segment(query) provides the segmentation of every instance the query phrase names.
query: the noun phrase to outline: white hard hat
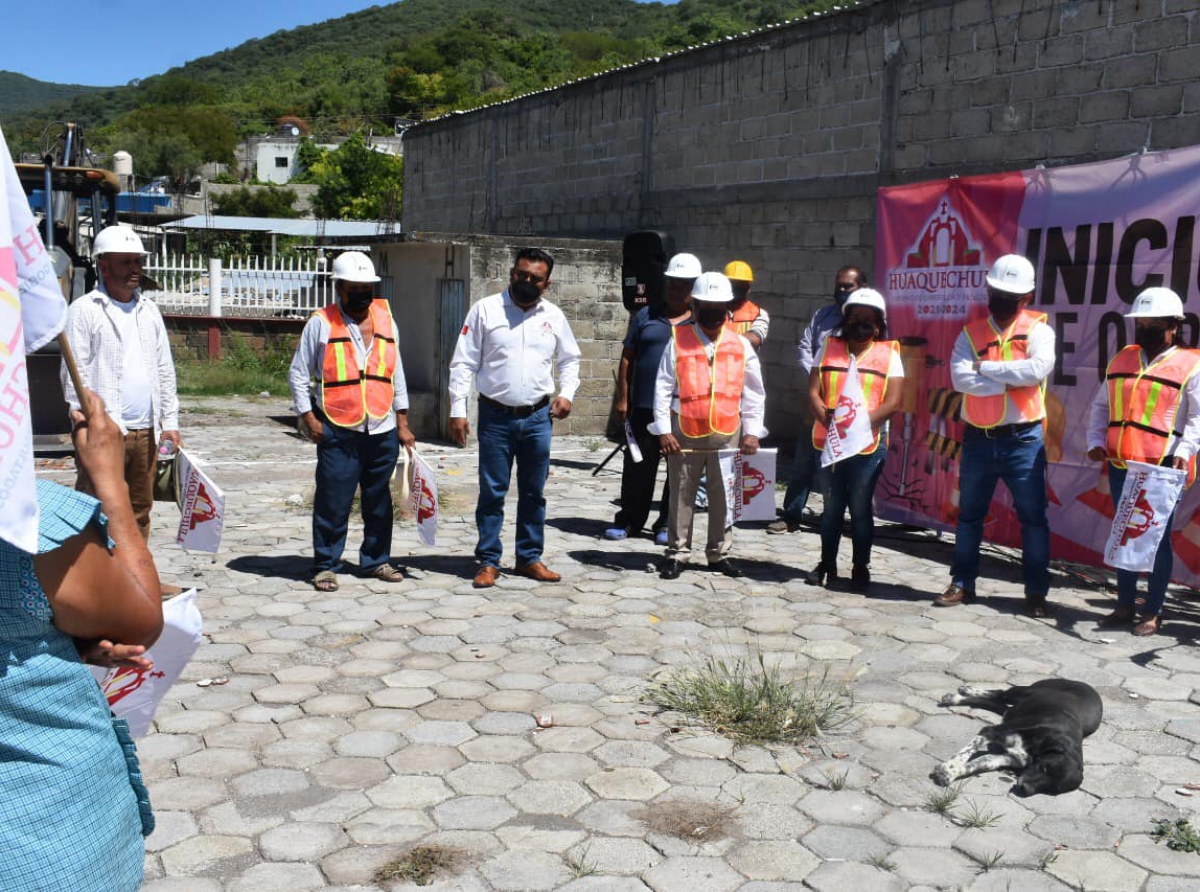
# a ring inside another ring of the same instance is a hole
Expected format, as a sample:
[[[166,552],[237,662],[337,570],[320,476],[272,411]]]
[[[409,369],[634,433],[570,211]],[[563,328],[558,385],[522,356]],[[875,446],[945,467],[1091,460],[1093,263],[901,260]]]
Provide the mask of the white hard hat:
[[[987,285],[997,290],[1016,295],[1027,295],[1034,291],[1036,283],[1035,269],[1029,260],[1023,256],[1015,254],[1007,254],[996,260],[986,277]]]
[[[695,279],[701,275],[702,271],[701,263],[695,255],[688,253],[679,253],[671,257],[664,276],[683,279]]]
[[[146,252],[139,236],[131,227],[119,225],[113,225],[102,230],[96,237],[93,243],[92,252],[94,258],[106,254],[114,253],[123,254],[145,254]]]
[[[716,303],[728,303],[733,301],[733,295],[729,279],[724,274],[717,272],[704,272],[697,277],[691,292],[691,297],[696,301]]]
[[[1125,314],[1125,318],[1173,318],[1181,321],[1184,317],[1183,304],[1181,298],[1171,289],[1164,287],[1151,287],[1143,290],[1136,298],[1132,306],[1131,311]]]
[[[887,313],[885,300],[881,293],[871,288],[864,287],[851,292],[842,305],[842,313],[844,317],[851,306],[857,305],[871,307],[879,311],[886,324]]]
[[[334,260],[332,268],[332,279],[358,283],[374,283],[380,281],[380,277],[376,275],[372,261],[366,254],[356,251],[349,251],[341,254]]]

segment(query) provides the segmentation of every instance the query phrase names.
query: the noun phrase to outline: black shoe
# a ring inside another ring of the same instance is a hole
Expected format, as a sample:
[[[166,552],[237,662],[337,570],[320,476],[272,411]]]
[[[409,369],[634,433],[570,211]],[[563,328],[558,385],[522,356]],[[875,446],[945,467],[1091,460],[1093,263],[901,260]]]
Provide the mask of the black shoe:
[[[855,565],[852,570],[851,582],[850,587],[852,591],[860,593],[866,593],[870,590],[871,579],[868,566]]]
[[[679,578],[682,572],[684,566],[680,561],[672,559],[667,561],[662,567],[660,571],[660,578],[668,580],[673,580]]]
[[[711,571],[718,572],[730,578],[743,578],[746,574],[728,559],[722,559],[708,565]]]
[[[827,566],[823,561],[805,576],[805,582],[810,585],[827,587],[837,579],[837,573],[836,566]]]
[[[1025,601],[1025,611],[1028,616],[1041,619],[1049,617],[1049,609],[1047,601],[1045,597],[1027,597]]]

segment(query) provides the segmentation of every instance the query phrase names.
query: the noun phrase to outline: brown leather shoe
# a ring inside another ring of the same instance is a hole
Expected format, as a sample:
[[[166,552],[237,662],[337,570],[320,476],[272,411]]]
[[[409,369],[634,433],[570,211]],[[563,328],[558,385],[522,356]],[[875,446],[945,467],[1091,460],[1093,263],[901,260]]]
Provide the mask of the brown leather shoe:
[[[557,582],[561,580],[561,575],[552,571],[541,562],[539,561],[530,564],[514,567],[515,574],[542,582]]]
[[[974,594],[968,592],[962,587],[952,582],[944,592],[934,598],[933,602],[934,606],[943,607],[955,606],[964,603],[968,603],[974,599]]]
[[[483,566],[477,572],[473,581],[474,588],[485,588],[494,586],[500,574],[499,569],[493,566]]]

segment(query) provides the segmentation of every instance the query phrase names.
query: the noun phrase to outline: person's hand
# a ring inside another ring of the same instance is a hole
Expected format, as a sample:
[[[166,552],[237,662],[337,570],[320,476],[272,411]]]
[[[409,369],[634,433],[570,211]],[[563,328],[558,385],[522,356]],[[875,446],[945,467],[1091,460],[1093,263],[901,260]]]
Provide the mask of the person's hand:
[[[416,438],[403,416],[398,416],[398,420],[397,431],[400,444],[410,453],[416,448]]]
[[[1107,453],[1105,447],[1097,446],[1088,450],[1087,454],[1087,458],[1094,461],[1104,461],[1107,457]]]
[[[682,450],[681,445],[677,439],[672,433],[660,435],[659,440],[661,452],[665,455],[679,454]]]
[[[1177,470],[1186,470],[1188,465],[1188,460],[1178,456],[1172,456],[1171,461],[1171,467]]]
[[[76,460],[97,485],[124,479],[124,437],[119,426],[108,416],[103,400],[94,391],[86,390],[83,396],[89,408],[89,416],[77,411],[71,413],[75,426],[72,434]]]
[[[614,406],[614,412],[618,421],[624,423],[628,416],[628,403],[627,399],[619,399]]]
[[[467,418],[450,418],[448,431],[450,439],[461,447],[465,446],[470,432],[470,426]]]
[[[324,426],[317,418],[314,413],[310,411],[302,415],[300,419],[301,429],[301,433],[314,443],[319,443],[323,440],[324,434]]]
[[[162,433],[159,445],[169,441],[174,445],[176,451],[183,448],[183,443],[179,431],[175,430],[169,430]]]
[[[76,639],[76,646],[81,660],[85,663],[105,668],[132,668],[147,671],[153,667],[153,662],[145,656],[146,648],[140,645],[118,644],[106,639],[96,640],[88,640]]]
[[[740,452],[745,455],[753,455],[760,449],[760,442],[757,437],[749,435],[742,435],[740,442]]]
[[[551,417],[559,420],[566,419],[569,415],[572,409],[572,402],[560,396],[554,399],[551,404],[549,413]]]

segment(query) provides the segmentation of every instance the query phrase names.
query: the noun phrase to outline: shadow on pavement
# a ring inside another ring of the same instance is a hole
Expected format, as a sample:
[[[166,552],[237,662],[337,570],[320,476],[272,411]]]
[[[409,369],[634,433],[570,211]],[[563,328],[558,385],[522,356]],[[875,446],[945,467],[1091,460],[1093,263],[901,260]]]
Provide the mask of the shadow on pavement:
[[[267,577],[306,580],[312,575],[312,557],[304,555],[279,555],[277,556],[243,556],[234,558],[228,562],[228,568],[241,572]]]

